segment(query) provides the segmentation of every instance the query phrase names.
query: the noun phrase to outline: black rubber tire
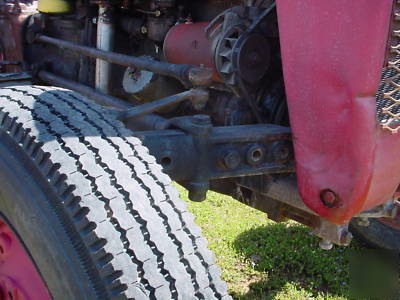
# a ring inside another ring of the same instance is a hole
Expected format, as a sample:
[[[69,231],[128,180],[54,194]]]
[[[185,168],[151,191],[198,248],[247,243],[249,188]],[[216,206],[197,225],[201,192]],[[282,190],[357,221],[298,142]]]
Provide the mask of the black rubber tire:
[[[168,177],[136,137],[119,122],[108,117],[105,110],[76,93],[58,88],[33,86],[15,86],[0,89],[0,211],[16,230],[36,265],[54,299],[230,299],[226,285],[220,278],[220,270],[215,264],[213,254],[208,250],[200,229],[194,224],[193,219]]]
[[[400,231],[394,229],[382,223],[375,219],[370,219],[370,226],[361,226],[357,224],[357,220],[355,218],[350,224],[350,230],[356,239],[367,246],[378,249],[382,249],[400,252]]]

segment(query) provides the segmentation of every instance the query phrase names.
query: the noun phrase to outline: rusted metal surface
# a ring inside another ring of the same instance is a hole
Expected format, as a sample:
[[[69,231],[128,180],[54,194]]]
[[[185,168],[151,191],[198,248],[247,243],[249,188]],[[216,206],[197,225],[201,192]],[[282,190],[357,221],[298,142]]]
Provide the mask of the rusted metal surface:
[[[150,153],[156,157],[159,163],[163,165],[165,172],[177,181],[182,182],[189,191],[189,198],[195,201],[201,201],[205,199],[206,192],[210,187],[210,180],[216,179],[265,174],[293,172],[293,158],[292,153],[284,160],[276,160],[273,156],[264,155],[255,163],[247,159],[254,145],[258,145],[268,153],[268,149],[279,143],[286,144],[290,139],[290,129],[285,127],[270,125],[253,125],[243,126],[213,127],[207,115],[197,115],[190,117],[182,117],[169,120],[170,124],[182,130],[168,130],[141,132],[135,132],[136,136],[140,138],[145,146],[149,148]],[[226,161],[226,156],[235,153],[238,161],[233,164],[221,164],[221,161]],[[196,159],[192,160],[195,155]]]
[[[22,27],[27,17],[37,12],[36,9],[38,3],[26,0],[24,1],[4,1],[0,2],[0,60],[14,61],[19,62],[23,62],[22,41]],[[3,72],[22,72],[22,65],[7,65],[5,66],[0,66]]]
[[[360,212],[391,200],[400,180],[400,158],[398,154],[400,150],[400,138],[382,130],[377,124],[376,115],[376,97],[385,56],[393,0],[372,1],[366,0],[353,0],[323,1],[315,0],[295,1],[277,0],[277,6],[285,82],[296,157],[296,169],[300,193],[305,203],[315,212],[333,222],[340,224],[345,223]],[[336,194],[337,200],[334,207],[328,207],[321,200],[321,192],[329,189]]]

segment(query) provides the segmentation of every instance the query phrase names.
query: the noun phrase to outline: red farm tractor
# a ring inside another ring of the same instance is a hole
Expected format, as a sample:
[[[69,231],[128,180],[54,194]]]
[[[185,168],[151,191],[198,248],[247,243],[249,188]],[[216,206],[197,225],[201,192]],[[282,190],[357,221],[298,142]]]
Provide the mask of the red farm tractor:
[[[0,251],[1,268],[0,287],[4,299],[230,299],[218,267],[190,213],[171,184],[171,179],[186,187],[192,201],[204,201],[209,190],[225,194],[267,213],[269,218],[281,223],[291,219],[309,226],[314,234],[321,238],[320,247],[328,250],[335,244],[345,246],[355,237],[375,247],[400,251],[400,214],[398,207],[400,174],[400,0],[114,0],[1,0],[0,5]]]

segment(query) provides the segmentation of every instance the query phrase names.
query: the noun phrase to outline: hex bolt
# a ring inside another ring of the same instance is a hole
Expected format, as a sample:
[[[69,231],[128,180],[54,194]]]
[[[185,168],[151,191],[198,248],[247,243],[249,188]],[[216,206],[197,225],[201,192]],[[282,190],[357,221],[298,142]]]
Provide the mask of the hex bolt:
[[[370,224],[370,222],[368,218],[364,218],[364,217],[362,218],[358,218],[357,223],[360,226],[364,227],[368,227]]]
[[[241,158],[239,153],[235,150],[229,150],[222,155],[221,162],[223,167],[229,169],[235,169],[239,166],[241,162]]]
[[[273,144],[272,150],[273,156],[276,161],[286,161],[290,158],[291,154],[291,152],[288,144],[283,142],[278,142]]]
[[[334,208],[337,204],[339,199],[335,192],[329,189],[325,189],[327,190],[323,190],[320,194],[320,198],[324,205],[329,208]]]
[[[323,250],[328,251],[332,249],[333,248],[333,244],[332,242],[328,240],[322,239],[319,243],[319,247]]]

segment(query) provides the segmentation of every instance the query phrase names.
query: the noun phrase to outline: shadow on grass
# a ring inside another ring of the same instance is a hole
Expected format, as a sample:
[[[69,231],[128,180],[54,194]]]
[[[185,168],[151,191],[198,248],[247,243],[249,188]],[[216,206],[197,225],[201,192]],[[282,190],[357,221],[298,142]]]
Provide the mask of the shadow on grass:
[[[262,274],[254,283],[250,284],[250,291],[245,295],[231,295],[236,299],[272,299],[289,285],[305,290],[308,295],[314,297],[322,293],[331,296],[348,297],[348,249],[341,247],[336,247],[330,251],[324,251],[318,248],[318,239],[310,234],[309,229],[302,226],[283,224],[272,224],[266,226],[255,228],[242,233],[234,241],[233,246],[236,251],[250,260],[255,270]]]

